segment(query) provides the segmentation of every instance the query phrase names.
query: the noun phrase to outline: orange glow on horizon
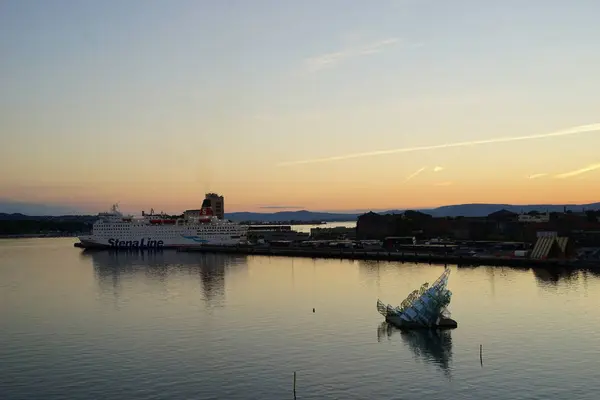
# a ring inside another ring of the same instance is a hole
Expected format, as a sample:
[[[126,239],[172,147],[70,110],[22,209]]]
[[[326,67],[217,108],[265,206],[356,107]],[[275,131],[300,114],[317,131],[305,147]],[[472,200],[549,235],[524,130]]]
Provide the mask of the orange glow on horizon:
[[[251,184],[240,187],[223,185],[222,190],[213,190],[225,196],[225,207],[227,212],[246,211],[267,213],[286,210],[283,208],[265,208],[265,206],[293,206],[288,210],[303,209],[312,211],[343,210],[378,210],[416,208],[433,208],[446,205],[474,203],[513,204],[586,204],[600,201],[600,187],[593,187],[594,177],[590,176],[585,179],[560,180],[553,179],[545,181],[524,179],[520,182],[504,182],[498,181],[454,183],[442,186],[417,181],[394,185],[383,182],[375,182],[362,186],[342,186],[315,184],[280,186],[270,191],[265,186],[250,193],[244,190]],[[21,188],[13,199],[27,198],[29,202],[35,202],[68,205],[86,210],[95,211],[106,209],[112,203],[119,202],[122,209],[132,211],[152,208],[174,213],[187,209],[199,207],[206,191],[172,185],[165,186],[170,190],[158,191],[152,186],[148,187],[139,186],[127,191],[124,187],[108,187],[92,192],[83,187],[34,188]]]

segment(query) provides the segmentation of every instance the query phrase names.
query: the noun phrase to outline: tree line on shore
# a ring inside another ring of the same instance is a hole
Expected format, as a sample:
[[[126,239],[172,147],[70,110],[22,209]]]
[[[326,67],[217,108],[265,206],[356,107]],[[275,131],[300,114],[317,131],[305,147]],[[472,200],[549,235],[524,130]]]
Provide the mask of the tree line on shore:
[[[31,216],[20,214],[6,214],[0,213],[0,235],[26,235],[56,233],[61,234],[73,234],[89,232],[91,231],[93,223],[97,220],[97,216],[85,215],[47,216]],[[461,217],[432,218],[432,216],[421,212],[408,210],[403,213],[403,218],[394,220],[393,224],[396,225],[393,234],[408,233],[421,229],[428,224],[428,221],[435,220],[453,220],[458,221],[462,219]],[[584,214],[583,219],[589,222],[599,221],[600,215],[600,210],[587,210]],[[551,221],[557,219],[561,216],[572,214],[568,211],[564,213],[553,212],[549,214]],[[368,216],[377,217],[378,220],[387,218],[387,217],[371,213],[363,215],[363,218]],[[540,214],[535,211],[528,214]],[[182,216],[174,215],[173,218]]]
[[[59,234],[64,235],[73,234],[91,231],[92,225],[98,217],[91,216],[61,216],[57,217],[51,216],[28,216],[20,214],[0,214],[0,235],[6,236],[11,235]]]

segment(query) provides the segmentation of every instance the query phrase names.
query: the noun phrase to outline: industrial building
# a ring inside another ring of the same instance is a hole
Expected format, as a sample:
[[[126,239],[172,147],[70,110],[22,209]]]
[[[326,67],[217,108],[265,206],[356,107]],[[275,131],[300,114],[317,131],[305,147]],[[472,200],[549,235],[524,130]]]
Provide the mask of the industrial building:
[[[291,226],[250,226],[247,235],[248,240],[255,243],[261,241],[268,243],[278,241],[302,242],[309,239],[309,234],[304,232],[298,232],[291,229]]]
[[[211,204],[211,208],[213,209],[215,216],[216,216],[220,219],[224,219],[224,197],[218,194],[214,193],[208,193],[205,195],[205,199],[209,200]]]

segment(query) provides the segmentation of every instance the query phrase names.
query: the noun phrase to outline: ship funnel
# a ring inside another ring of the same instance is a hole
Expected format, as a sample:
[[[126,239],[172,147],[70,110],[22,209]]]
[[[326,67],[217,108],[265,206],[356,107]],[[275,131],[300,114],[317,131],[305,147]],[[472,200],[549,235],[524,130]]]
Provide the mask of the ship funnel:
[[[209,199],[204,199],[201,207],[200,214],[202,216],[210,216],[214,215],[214,213],[212,209],[211,203]]]

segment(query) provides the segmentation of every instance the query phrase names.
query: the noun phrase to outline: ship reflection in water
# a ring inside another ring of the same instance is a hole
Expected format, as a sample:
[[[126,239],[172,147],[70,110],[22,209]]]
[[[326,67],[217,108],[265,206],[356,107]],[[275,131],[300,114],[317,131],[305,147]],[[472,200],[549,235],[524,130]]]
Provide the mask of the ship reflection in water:
[[[170,277],[186,275],[199,277],[203,296],[208,305],[219,305],[224,298],[225,292],[225,279],[228,272],[241,269],[247,266],[246,256],[235,256],[220,254],[206,254],[178,252],[173,250],[161,250],[157,251],[147,250],[117,251],[111,250],[86,250],[81,253],[81,258],[88,258],[92,261],[96,278],[103,290],[110,290],[116,297],[121,292],[123,281],[130,281],[141,278],[148,278],[165,286]]]
[[[421,359],[426,362],[434,365],[441,369],[445,376],[451,380],[452,344],[451,331],[442,329],[427,329],[401,330],[386,322],[382,322],[377,328],[377,339],[379,343],[385,338],[391,340],[393,335],[397,334],[401,337],[403,342],[411,349],[416,359]]]

